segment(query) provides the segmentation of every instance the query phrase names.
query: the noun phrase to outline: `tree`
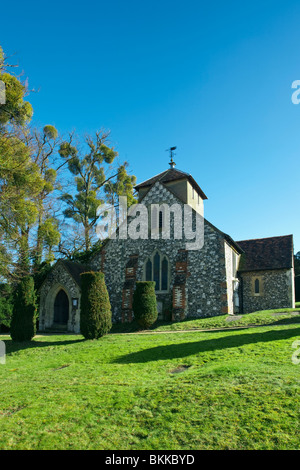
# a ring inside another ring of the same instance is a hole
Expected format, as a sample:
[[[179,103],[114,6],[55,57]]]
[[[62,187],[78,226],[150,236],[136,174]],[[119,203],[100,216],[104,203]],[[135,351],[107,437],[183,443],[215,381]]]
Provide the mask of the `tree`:
[[[29,254],[28,237],[29,231],[37,216],[37,209],[33,197],[39,192],[43,182],[37,167],[31,158],[30,151],[23,140],[23,128],[29,121],[32,115],[32,106],[24,99],[27,93],[27,86],[18,78],[7,72],[8,66],[2,49],[0,46],[0,79],[5,85],[6,102],[0,106],[0,190],[1,194],[0,203],[0,234],[1,238],[0,257],[0,268],[2,277],[10,277],[11,273],[16,274],[14,267],[18,265],[20,275],[29,271]],[[19,255],[16,260],[16,251]]]
[[[101,211],[99,210],[105,202],[111,203],[115,203],[116,196],[121,195],[128,196],[131,204],[133,199],[132,193],[135,181],[135,177],[128,174],[126,169],[128,165],[126,162],[122,164],[113,165],[118,154],[108,143],[108,139],[109,133],[102,131],[96,133],[94,140],[90,137],[85,137],[85,144],[87,151],[83,152],[77,147],[67,142],[63,143],[60,148],[60,155],[64,158],[68,160],[68,169],[73,177],[76,188],[76,193],[64,193],[60,199],[67,205],[64,213],[65,217],[73,220],[78,226],[83,228],[84,250],[89,251],[95,239],[95,227],[97,222],[101,217]]]
[[[31,119],[33,112],[31,104],[23,99],[28,92],[26,84],[21,82],[21,79],[7,72],[7,68],[12,67],[12,65],[7,65],[6,57],[1,46],[0,47],[0,80],[5,84],[5,103],[0,105],[0,126],[6,125],[12,123],[19,125],[23,125]]]
[[[13,66],[9,65],[0,46],[0,79],[5,84],[6,102],[0,106],[0,232],[1,239],[0,246],[0,276],[7,279],[12,278],[19,278],[33,271],[37,271],[44,258],[49,262],[54,259],[54,247],[58,245],[60,241],[59,224],[55,192],[60,187],[57,178],[58,170],[63,168],[67,163],[67,159],[62,161],[57,151],[61,141],[54,126],[48,125],[41,130],[30,127],[30,121],[32,114],[32,107],[25,99],[28,91],[26,82],[22,83],[20,79],[7,71]]]
[[[35,245],[32,254],[35,269],[42,263],[44,249],[47,249],[47,260],[52,261],[54,257],[52,248],[60,242],[60,235],[58,227],[58,221],[54,214],[53,200],[51,197],[54,191],[60,187],[57,181],[57,167],[63,166],[56,161],[56,152],[60,143],[58,136],[58,132],[54,126],[48,125],[41,130],[35,129],[26,130],[24,137],[26,143],[30,150],[32,160],[37,167],[41,178],[43,182],[39,192],[36,193],[34,199],[37,210]]]
[[[37,217],[38,211],[34,198],[41,190],[44,183],[37,166],[31,159],[30,151],[22,140],[18,128],[12,132],[1,129],[0,132],[0,190],[1,194],[0,203],[0,232],[2,236],[2,246],[3,262],[1,266],[3,276],[9,276],[18,267],[16,275],[23,275],[29,272],[29,261],[30,257],[29,242],[29,232]],[[14,268],[5,265],[9,258],[14,265]]]
[[[112,325],[111,314],[111,307],[103,273],[99,272],[89,272],[81,274],[81,288],[82,292],[81,297],[80,320],[80,330],[82,335],[87,339],[97,339],[108,333],[110,330]]]
[[[34,287],[34,282],[32,276],[27,276],[22,278],[17,287],[13,306],[13,310],[10,333],[13,341],[29,341],[36,335],[36,320],[37,308],[36,295]]]
[[[7,283],[2,283],[4,284],[0,284],[0,330],[1,332],[1,327],[5,327],[8,331],[11,323],[12,314],[13,310],[13,289],[12,285]]]
[[[157,309],[155,289],[155,282],[151,281],[136,281],[136,288],[133,295],[133,308],[134,316],[136,320],[140,327],[144,329],[148,329],[157,319],[158,314]]]

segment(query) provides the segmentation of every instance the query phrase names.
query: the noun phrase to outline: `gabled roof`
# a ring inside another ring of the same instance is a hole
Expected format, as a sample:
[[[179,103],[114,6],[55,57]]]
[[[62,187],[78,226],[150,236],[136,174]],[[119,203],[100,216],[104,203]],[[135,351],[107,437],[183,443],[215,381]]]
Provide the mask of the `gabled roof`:
[[[246,240],[236,242],[244,252],[241,259],[239,270],[241,272],[262,270],[285,269],[289,269],[293,267],[293,235],[288,235],[286,236],[282,236],[258,239]]]
[[[88,266],[75,262],[74,262],[67,260],[61,260],[60,263],[63,264],[75,281],[79,286],[81,285],[80,274],[84,272],[90,271],[90,269]]]
[[[60,264],[65,268],[80,288],[80,284],[81,286],[80,274],[84,272],[90,271],[90,267],[87,266],[76,262],[74,262],[67,260],[59,259],[52,268],[42,283],[38,290],[40,291],[42,287],[55,268],[56,267]]]
[[[175,169],[171,168],[141,183],[135,186],[135,189],[138,190],[144,188],[150,187],[158,181],[162,183],[166,183],[179,180],[186,179],[188,180],[194,189],[198,192],[202,199],[207,199],[207,197],[194,179],[191,175],[180,170]]]

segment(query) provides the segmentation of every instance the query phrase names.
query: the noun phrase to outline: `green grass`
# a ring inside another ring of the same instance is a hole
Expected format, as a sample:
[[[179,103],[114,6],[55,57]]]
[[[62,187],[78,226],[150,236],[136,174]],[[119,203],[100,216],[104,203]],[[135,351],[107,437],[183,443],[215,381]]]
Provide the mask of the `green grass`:
[[[300,302],[296,302],[295,304],[296,308],[300,308]]]
[[[97,341],[85,340],[80,335],[38,336],[30,343],[13,343],[8,336],[4,337],[7,353],[5,366],[0,364],[0,449],[104,449],[108,450],[135,449],[167,450],[210,449],[300,449],[299,425],[300,421],[300,365],[292,364],[293,342],[300,338],[300,324],[280,325],[247,329],[203,332],[181,332],[152,334],[111,334]]]
[[[287,324],[300,322],[299,309],[289,309],[279,309],[260,311],[242,315],[232,316],[226,314],[222,315],[203,318],[190,319],[175,323],[158,321],[149,329],[152,331],[181,331],[186,330],[232,328],[234,327],[261,326],[273,324]],[[139,327],[136,323],[133,322],[129,324],[122,324],[114,325],[112,332],[118,333],[127,332],[133,332],[138,331]]]

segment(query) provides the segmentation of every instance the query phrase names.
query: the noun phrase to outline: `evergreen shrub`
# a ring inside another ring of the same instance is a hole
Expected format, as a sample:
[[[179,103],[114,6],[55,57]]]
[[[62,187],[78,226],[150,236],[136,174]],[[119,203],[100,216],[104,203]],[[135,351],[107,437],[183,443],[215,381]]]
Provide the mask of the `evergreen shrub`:
[[[155,290],[155,282],[151,281],[137,281],[135,290],[133,296],[133,308],[134,316],[136,320],[140,327],[144,329],[148,329],[157,319],[158,314],[157,309],[156,297]]]
[[[16,289],[14,297],[12,319],[10,329],[10,334],[13,341],[23,342],[24,341],[29,341],[36,335],[36,326],[37,306],[36,293],[34,287],[34,279],[30,276],[24,276],[19,283]]]
[[[87,339],[97,339],[108,333],[112,326],[112,320],[111,307],[103,273],[99,272],[87,272],[81,274],[81,293],[80,320],[80,330],[82,335]]]

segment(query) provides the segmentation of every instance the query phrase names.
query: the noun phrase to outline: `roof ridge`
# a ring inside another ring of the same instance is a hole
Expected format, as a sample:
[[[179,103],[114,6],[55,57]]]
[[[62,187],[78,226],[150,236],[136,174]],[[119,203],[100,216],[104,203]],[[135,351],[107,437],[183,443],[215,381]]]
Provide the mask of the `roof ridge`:
[[[203,200],[208,198],[207,197],[200,187],[191,174],[182,171],[174,168],[169,169],[164,171],[140,183],[133,188],[138,191],[140,188],[152,186],[153,182],[159,181],[165,183],[182,179],[186,178]],[[171,176],[166,176],[169,174]]]
[[[249,239],[239,240],[235,242],[238,243],[245,242],[249,241],[252,241],[265,240],[279,238],[284,238],[293,237],[293,235],[291,234],[287,235],[283,235],[268,237],[257,238]]]
[[[159,177],[159,181],[163,176],[165,176],[166,173],[174,171],[172,172],[175,172],[180,173],[186,176],[190,176],[191,177],[192,175],[181,170],[174,168],[170,168],[153,176],[143,181],[137,185],[135,186],[137,187],[146,182],[155,178]]]
[[[61,258],[56,261],[60,261],[64,263],[68,263],[75,264],[75,265],[84,267],[88,266],[88,264],[80,262],[80,261],[65,259]]]
[[[164,175],[165,177],[165,174],[169,172],[171,169],[167,169],[166,171],[162,172],[163,173],[156,175],[159,176],[158,180],[156,181],[160,181],[163,177]]]
[[[168,169],[164,171],[155,175],[154,176],[147,179],[143,181],[134,187],[137,187],[146,182],[155,178],[159,176],[162,177],[163,174],[167,173],[170,169]]]

